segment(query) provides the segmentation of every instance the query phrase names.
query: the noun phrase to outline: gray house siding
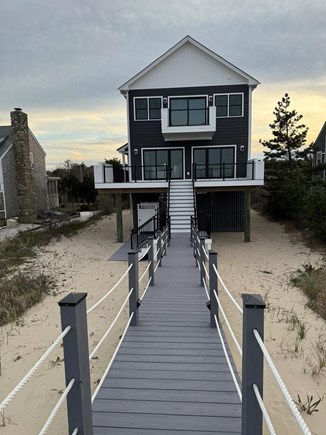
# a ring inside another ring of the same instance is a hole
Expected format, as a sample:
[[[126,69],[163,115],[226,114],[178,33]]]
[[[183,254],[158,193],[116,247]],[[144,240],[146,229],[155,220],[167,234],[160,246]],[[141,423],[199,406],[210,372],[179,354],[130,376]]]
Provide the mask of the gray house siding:
[[[46,173],[45,158],[45,154],[31,133],[29,133],[29,141],[30,151],[33,155],[33,159],[32,174],[36,184],[37,202],[37,210],[48,210],[47,192]]]
[[[142,154],[141,150],[144,148],[174,148],[185,147],[185,168],[186,178],[190,178],[191,172],[192,146],[201,147],[217,145],[236,145],[236,163],[243,163],[243,170],[248,158],[248,87],[244,85],[237,86],[226,86],[183,88],[156,89],[129,91],[129,116],[130,134],[131,164],[139,166],[142,164]],[[157,96],[165,97],[178,96],[187,96],[206,95],[208,96],[221,93],[244,93],[244,116],[240,117],[216,118],[216,132],[213,136],[212,140],[182,141],[164,141],[161,129],[161,120],[134,121],[134,97]],[[240,146],[244,146],[244,151],[240,151]],[[138,154],[135,155],[134,149],[138,149]],[[244,174],[238,173],[238,177]]]
[[[15,165],[13,148],[11,147],[1,160],[2,164],[3,177],[5,197],[6,211],[6,217],[10,218],[18,215],[18,205],[16,184],[16,180]]]

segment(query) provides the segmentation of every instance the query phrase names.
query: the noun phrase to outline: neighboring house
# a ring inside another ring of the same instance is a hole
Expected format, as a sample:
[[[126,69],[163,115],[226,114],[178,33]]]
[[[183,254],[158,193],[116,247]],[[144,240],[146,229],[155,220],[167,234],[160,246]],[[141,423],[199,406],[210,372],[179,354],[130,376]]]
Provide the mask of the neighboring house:
[[[31,222],[37,218],[38,211],[44,210],[48,210],[47,184],[46,179],[45,158],[46,154],[38,141],[28,127],[27,115],[20,109],[15,109],[11,114],[11,126],[0,127],[0,218],[5,219],[18,216],[20,222]]]
[[[128,163],[116,177],[112,168],[102,164],[94,166],[95,187],[113,193],[127,192],[131,193],[134,227],[141,222],[139,216],[142,208],[154,203],[162,207],[162,198],[167,198],[172,232],[190,232],[190,215],[207,216],[206,221],[212,231],[244,231],[249,200],[245,200],[246,193],[264,183],[264,170],[263,161],[251,159],[251,131],[252,91],[259,85],[258,81],[193,39],[187,36],[156,60],[121,86],[119,90],[126,100],[128,121],[128,143],[117,150],[128,157]]]
[[[314,143],[314,151],[313,164],[314,166],[326,165],[326,122],[325,122],[317,138]],[[319,174],[325,181],[326,179],[326,173],[325,166],[323,166]]]

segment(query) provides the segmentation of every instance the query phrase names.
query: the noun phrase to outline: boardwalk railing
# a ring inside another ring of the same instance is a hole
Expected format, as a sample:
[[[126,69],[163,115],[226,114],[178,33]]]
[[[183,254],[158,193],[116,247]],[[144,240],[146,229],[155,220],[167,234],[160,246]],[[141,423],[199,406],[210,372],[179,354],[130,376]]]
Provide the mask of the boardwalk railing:
[[[139,249],[147,243],[147,239],[151,236],[156,238],[158,231],[162,231],[164,227],[167,227],[169,232],[169,238],[171,237],[170,224],[170,219],[169,215],[163,216],[158,213],[153,216],[141,225],[132,229],[130,238],[131,246],[131,250],[135,249]]]
[[[263,400],[263,375],[264,357],[268,364],[302,433],[306,435],[312,435],[276,368],[263,341],[264,335],[264,312],[265,304],[260,295],[248,294],[242,294],[243,302],[243,309],[238,303],[227,288],[218,271],[217,262],[217,253],[212,250],[208,252],[205,247],[205,237],[199,236],[200,232],[193,224],[191,232],[192,242],[195,260],[199,270],[200,278],[200,285],[204,287],[208,299],[207,306],[210,311],[210,324],[212,328],[216,327],[219,334],[232,377],[242,404],[242,435],[263,435],[263,418],[270,433],[274,435],[276,433]],[[219,287],[223,289],[230,299],[238,312],[243,318],[242,348],[233,331],[219,297]],[[221,315],[225,323],[242,361],[242,391],[228,356],[220,326]]]
[[[149,246],[141,257],[138,250],[128,251],[128,267],[114,286],[90,308],[86,311],[86,301],[87,293],[70,293],[59,302],[61,316],[62,332],[23,378],[3,400],[0,404],[0,413],[4,414],[5,409],[31,379],[53,351],[63,343],[66,387],[39,433],[41,435],[47,432],[65,400],[67,400],[67,406],[69,435],[92,435],[93,431],[92,418],[92,405],[112,365],[129,327],[138,324],[140,305],[149,287],[153,285],[155,272],[162,264],[163,258],[166,254],[169,243],[169,233],[168,228],[164,227],[162,232],[158,231],[157,240],[152,237],[148,240]],[[87,316],[94,312],[117,288],[127,278],[128,277],[128,293],[114,319],[93,350],[89,354],[87,323]],[[91,397],[90,367],[89,363],[93,358],[113,328],[128,303],[129,305],[129,315],[128,320],[118,345],[114,352],[108,365],[95,391]],[[138,277],[139,261],[148,254],[148,265],[140,278]],[[146,275],[148,279],[139,298],[139,287]]]

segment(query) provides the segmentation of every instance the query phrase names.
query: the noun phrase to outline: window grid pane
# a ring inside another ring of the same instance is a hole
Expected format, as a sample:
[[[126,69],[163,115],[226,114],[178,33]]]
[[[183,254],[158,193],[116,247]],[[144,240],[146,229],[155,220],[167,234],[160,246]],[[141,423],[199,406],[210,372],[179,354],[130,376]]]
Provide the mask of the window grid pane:
[[[216,113],[217,117],[221,117],[228,116],[228,96],[226,95],[217,95],[215,99],[216,109]]]
[[[241,94],[237,94],[235,95],[230,95],[229,98],[229,116],[242,116],[242,96]]]
[[[190,97],[188,98],[174,98],[170,100],[170,125],[173,126],[200,125],[207,125],[207,118],[206,97]]]

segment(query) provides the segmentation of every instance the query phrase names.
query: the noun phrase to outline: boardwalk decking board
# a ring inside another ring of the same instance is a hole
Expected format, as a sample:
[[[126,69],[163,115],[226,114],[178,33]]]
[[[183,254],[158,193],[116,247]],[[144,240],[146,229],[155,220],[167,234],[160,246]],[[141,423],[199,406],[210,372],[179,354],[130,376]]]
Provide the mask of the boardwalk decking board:
[[[209,327],[209,312],[206,307],[206,293],[199,283],[199,275],[187,235],[175,235],[168,250],[168,255],[163,258],[162,267],[158,268],[155,277],[155,286],[149,288],[140,308],[140,325],[129,328],[124,341],[93,405],[93,419],[94,435],[110,434],[139,435],[173,435],[190,433],[206,435],[211,434],[239,434],[241,430],[241,406],[216,330]]]

